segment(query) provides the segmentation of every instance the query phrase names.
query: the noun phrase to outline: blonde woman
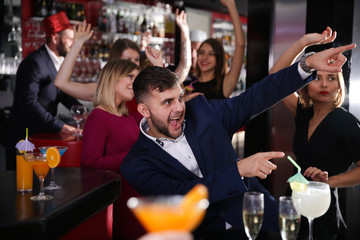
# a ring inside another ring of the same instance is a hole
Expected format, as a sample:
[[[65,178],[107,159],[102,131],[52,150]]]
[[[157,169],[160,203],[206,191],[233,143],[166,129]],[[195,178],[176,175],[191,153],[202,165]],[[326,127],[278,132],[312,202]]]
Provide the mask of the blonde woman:
[[[142,118],[140,114],[136,112],[129,114],[125,103],[133,99],[134,95],[132,88],[133,81],[139,72],[138,66],[134,63],[128,60],[121,60],[119,59],[110,61],[105,65],[100,74],[99,79],[93,100],[93,104],[94,108],[90,114],[85,124],[83,133],[81,167],[86,168],[109,170],[119,173],[120,167],[124,158],[132,146],[138,138],[139,132],[139,123]],[[122,188],[120,200],[114,204],[114,235],[116,239],[136,239],[145,233],[143,229],[126,206],[126,202],[130,197],[139,195],[122,177]]]
[[[346,89],[342,72],[335,72],[317,71],[315,79],[297,93],[292,94],[283,100],[283,102],[295,118],[296,129],[293,141],[293,151],[300,166],[305,170],[303,175],[314,181],[323,181],[328,183],[332,191],[332,196],[330,208],[324,215],[318,218],[314,219],[314,238],[319,239],[336,239],[342,220],[339,201],[343,201],[344,188],[355,185],[360,184],[360,123],[357,118],[341,107],[346,95]],[[279,59],[270,71],[271,74],[292,64],[298,55],[307,47],[311,45],[328,43],[333,42],[336,37],[336,32],[332,32],[331,28],[327,27],[322,34],[315,33],[307,34],[294,43]],[[307,228],[303,223],[299,234],[307,236]],[[348,170],[353,163],[355,168]]]

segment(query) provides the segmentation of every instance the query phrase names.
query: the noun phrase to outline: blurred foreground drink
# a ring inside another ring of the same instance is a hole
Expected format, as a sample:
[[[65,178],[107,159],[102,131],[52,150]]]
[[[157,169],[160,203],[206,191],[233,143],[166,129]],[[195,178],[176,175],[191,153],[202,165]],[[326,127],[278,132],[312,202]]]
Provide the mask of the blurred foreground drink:
[[[17,187],[17,191],[22,192],[31,192],[33,187],[33,169],[30,163],[25,161],[23,155],[22,155],[18,153],[16,156],[16,169]]]

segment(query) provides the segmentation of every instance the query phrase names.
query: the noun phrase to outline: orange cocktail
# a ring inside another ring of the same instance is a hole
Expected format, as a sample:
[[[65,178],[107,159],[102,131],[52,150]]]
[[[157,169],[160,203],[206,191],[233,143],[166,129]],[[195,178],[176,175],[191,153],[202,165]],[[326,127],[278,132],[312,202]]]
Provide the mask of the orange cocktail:
[[[34,160],[36,161],[31,161],[31,164],[33,168],[36,175],[40,178],[45,178],[47,175],[50,169],[46,160]]]
[[[24,192],[31,192],[33,187],[33,170],[32,165],[28,162],[25,161],[23,155],[17,154],[16,157],[16,169],[17,187],[17,191]]]
[[[133,212],[137,218],[148,232],[154,232],[170,230],[192,231],[200,224],[204,216],[209,203],[207,199],[207,189],[206,192],[203,196],[197,197],[191,196],[190,198],[177,195],[173,196],[142,197],[133,197],[128,200],[128,206]],[[203,185],[202,188],[206,188]]]
[[[47,162],[46,156],[41,153],[31,153],[29,154],[25,154],[24,157],[25,160],[32,165],[33,168],[36,175],[38,176],[40,184],[40,193],[37,195],[30,198],[32,200],[48,200],[53,198],[52,196],[44,194],[44,180],[49,171],[50,168]]]

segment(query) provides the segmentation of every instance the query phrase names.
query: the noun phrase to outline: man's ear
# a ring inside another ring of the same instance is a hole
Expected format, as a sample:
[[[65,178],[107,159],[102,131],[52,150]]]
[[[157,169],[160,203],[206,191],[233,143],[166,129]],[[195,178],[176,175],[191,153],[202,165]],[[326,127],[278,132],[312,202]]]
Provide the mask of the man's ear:
[[[143,117],[148,118],[150,117],[150,112],[147,106],[143,103],[139,103],[137,106],[137,109],[138,111]]]
[[[51,37],[52,42],[55,44],[57,44],[57,43],[59,40],[58,34],[52,34]]]

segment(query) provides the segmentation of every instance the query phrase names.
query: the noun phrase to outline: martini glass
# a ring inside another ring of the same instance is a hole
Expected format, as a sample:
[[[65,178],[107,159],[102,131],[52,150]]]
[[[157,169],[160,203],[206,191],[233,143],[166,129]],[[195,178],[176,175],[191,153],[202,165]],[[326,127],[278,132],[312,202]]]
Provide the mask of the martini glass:
[[[155,232],[171,230],[188,231],[194,230],[201,222],[204,216],[209,203],[207,198],[198,199],[192,204],[182,204],[184,197],[179,195],[171,195],[173,196],[139,197],[133,197],[128,200],[127,204],[137,218],[148,232]]]
[[[292,191],[292,199],[295,200],[294,203],[295,208],[299,213],[307,218],[309,223],[309,240],[313,239],[313,219],[321,216],[325,214],[329,208],[331,200],[330,191],[329,185],[325,183],[321,182],[310,181],[305,191]],[[295,201],[300,198],[300,202]]]
[[[45,187],[45,190],[56,190],[61,189],[61,186],[56,185],[55,180],[55,168],[51,168],[51,178],[49,186]],[[46,157],[46,153],[48,148],[51,147],[56,147],[59,151],[61,158],[63,154],[64,154],[68,147],[64,146],[42,146],[44,147],[39,147],[39,149],[44,156]]]
[[[40,192],[38,195],[30,197],[31,200],[39,201],[44,200],[49,200],[53,198],[52,196],[44,194],[44,180],[47,175],[49,171],[49,167],[45,156],[41,153],[30,153],[28,154],[24,154],[24,159],[31,164],[37,177],[39,178],[40,186]]]

